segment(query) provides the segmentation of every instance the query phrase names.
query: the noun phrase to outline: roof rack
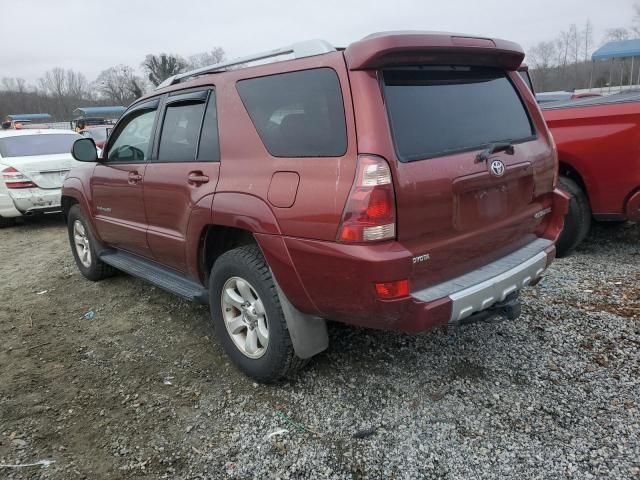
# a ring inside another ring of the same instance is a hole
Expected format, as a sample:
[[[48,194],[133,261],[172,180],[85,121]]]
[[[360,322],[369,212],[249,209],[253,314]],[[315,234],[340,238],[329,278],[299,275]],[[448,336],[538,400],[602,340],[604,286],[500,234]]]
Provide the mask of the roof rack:
[[[284,47],[226,61],[171,76],[158,85],[155,89],[160,89],[180,82],[181,80],[222,70],[228,67],[241,65],[283,55],[293,54],[295,59],[306,57],[314,56],[337,51],[331,44],[324,40],[318,39],[300,42]]]

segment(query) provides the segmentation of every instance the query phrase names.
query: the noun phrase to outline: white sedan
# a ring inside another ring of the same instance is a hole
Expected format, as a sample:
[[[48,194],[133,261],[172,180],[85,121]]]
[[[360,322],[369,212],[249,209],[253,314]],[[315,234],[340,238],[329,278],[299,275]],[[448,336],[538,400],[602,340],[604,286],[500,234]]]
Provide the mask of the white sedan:
[[[71,130],[35,130],[27,129],[23,130],[0,130],[0,227],[12,225],[18,216],[61,211],[61,187],[64,179],[70,169],[83,164],[73,159],[70,152],[74,141],[83,137]]]

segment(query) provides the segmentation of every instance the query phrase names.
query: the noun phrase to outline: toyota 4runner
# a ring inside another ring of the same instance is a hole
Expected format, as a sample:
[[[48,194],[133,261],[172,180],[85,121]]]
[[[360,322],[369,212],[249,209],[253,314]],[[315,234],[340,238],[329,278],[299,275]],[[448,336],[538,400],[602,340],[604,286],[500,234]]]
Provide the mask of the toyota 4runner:
[[[279,379],[328,346],[326,319],[368,327],[418,332],[437,326],[502,316],[515,319],[519,312],[518,290],[537,282],[555,255],[555,245],[567,208],[567,197],[555,190],[557,163],[555,148],[533,96],[516,71],[523,59],[522,49],[512,42],[444,33],[405,32],[374,34],[339,50],[322,41],[310,41],[180,74],[166,80],[157,90],[132,104],[116,125],[99,159],[92,138],[77,140],[72,150],[75,158],[90,164],[73,170],[65,180],[62,199],[73,255],[83,276],[96,281],[120,269],[183,297],[209,305],[216,335],[227,353],[240,369],[260,382]]]

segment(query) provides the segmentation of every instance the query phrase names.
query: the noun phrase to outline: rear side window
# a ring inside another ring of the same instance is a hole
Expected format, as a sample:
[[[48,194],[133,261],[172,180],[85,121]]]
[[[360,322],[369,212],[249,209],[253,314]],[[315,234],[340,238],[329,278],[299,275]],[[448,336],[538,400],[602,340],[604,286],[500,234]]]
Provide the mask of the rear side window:
[[[239,81],[237,87],[240,96],[265,146],[271,155],[279,157],[335,157],[344,155],[347,148],[347,138],[344,108],[338,76],[335,71],[329,68],[316,69],[275,75]]]
[[[534,88],[532,82],[529,72],[525,70],[519,70],[518,73],[522,79],[527,85],[532,92],[534,92]]]
[[[491,143],[505,141],[517,142],[531,138],[534,133],[528,114],[514,86],[503,70],[480,67],[415,67],[383,71],[385,100],[398,156],[401,161],[410,161],[446,155],[461,151],[479,149]]]
[[[38,134],[34,135],[19,135],[0,138],[0,156],[6,158],[11,157],[32,156],[56,154],[70,154],[73,143],[81,136],[76,134]]]
[[[215,92],[212,91],[209,98],[204,118],[197,157],[199,161],[220,161],[220,156],[218,127]]]
[[[198,143],[205,107],[205,103],[200,102],[196,103],[179,103],[167,106],[165,114],[159,148],[158,157],[158,161],[175,162],[183,162],[194,161],[196,158]]]

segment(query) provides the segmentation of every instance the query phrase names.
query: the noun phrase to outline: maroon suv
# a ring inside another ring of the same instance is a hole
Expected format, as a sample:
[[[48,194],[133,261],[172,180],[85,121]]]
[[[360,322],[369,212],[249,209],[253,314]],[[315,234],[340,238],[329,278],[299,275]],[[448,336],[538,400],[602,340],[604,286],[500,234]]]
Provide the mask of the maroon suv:
[[[313,41],[177,75],[129,107],[112,132],[99,160],[92,139],[79,139],[74,146],[74,158],[91,163],[70,173],[64,184],[63,199],[72,250],[82,275],[98,281],[117,269],[138,276],[180,296],[209,304],[216,334],[229,356],[245,373],[263,382],[280,378],[329,345],[325,319],[369,327],[418,332],[437,326],[502,316],[514,318],[519,314],[518,290],[537,281],[555,255],[554,243],[562,227],[568,199],[555,189],[557,165],[555,148],[532,94],[517,73],[524,52],[512,42],[451,34],[414,32],[375,34],[339,50],[322,41]],[[269,56],[281,61],[254,65]]]

